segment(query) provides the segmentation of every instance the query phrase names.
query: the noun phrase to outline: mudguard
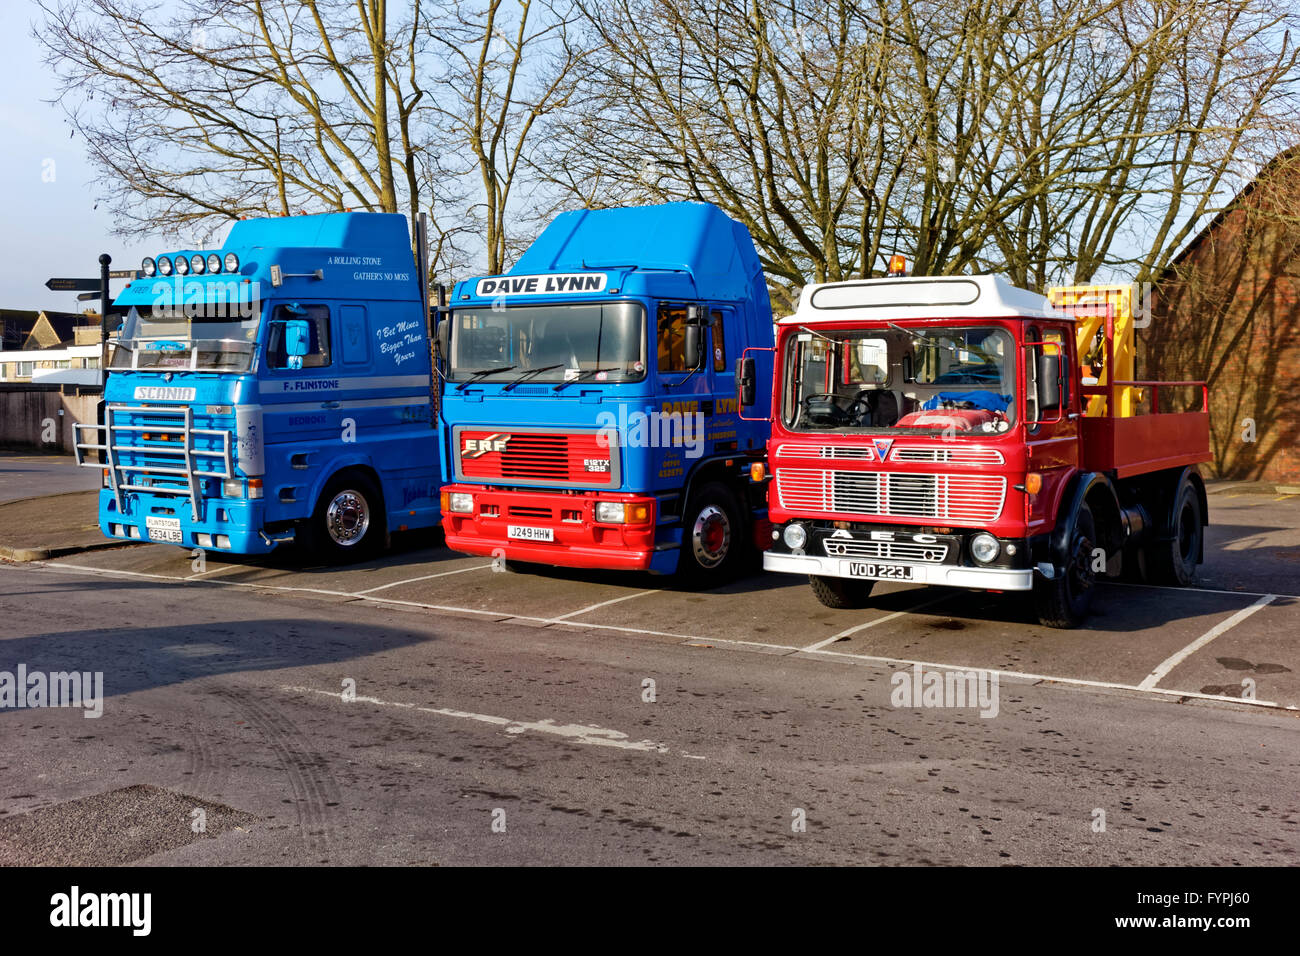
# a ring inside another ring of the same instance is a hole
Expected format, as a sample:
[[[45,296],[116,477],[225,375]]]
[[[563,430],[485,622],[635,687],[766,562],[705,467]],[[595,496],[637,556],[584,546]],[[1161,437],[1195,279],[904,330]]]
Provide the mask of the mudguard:
[[[1068,558],[1068,546],[1073,536],[1078,514],[1085,500],[1099,488],[1104,489],[1103,493],[1109,496],[1117,514],[1122,514],[1117,493],[1112,482],[1106,474],[1098,472],[1080,472],[1072,478],[1061,498],[1056,526],[1048,537],[1048,557],[1054,566],[1063,568]]]

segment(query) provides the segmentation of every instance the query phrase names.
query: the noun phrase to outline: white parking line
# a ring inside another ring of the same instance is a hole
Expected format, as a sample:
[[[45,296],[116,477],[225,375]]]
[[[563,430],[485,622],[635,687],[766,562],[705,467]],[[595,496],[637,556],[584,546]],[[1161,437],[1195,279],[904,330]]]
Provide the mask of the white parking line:
[[[664,754],[671,749],[665,745],[651,740],[634,741],[626,733],[593,725],[562,723],[549,719],[537,721],[522,721],[496,716],[445,708],[419,706],[411,703],[387,701],[367,696],[356,696],[350,699],[339,693],[303,686],[281,685],[281,690],[295,693],[316,694],[339,700],[350,706],[359,702],[382,707],[395,708],[487,723],[501,727],[506,734],[516,735],[531,732],[553,735],[580,744],[613,748],[628,751]]]
[[[906,609],[851,627],[823,640],[798,649],[807,652],[816,651],[852,635],[903,616],[923,609],[952,598],[954,594],[947,594],[940,597]]]
[[[687,645],[748,647],[790,655],[804,653],[816,656],[846,658],[872,663],[911,666],[917,663],[924,667],[946,670],[971,670],[974,666],[967,664],[958,665],[835,651],[824,648],[806,649],[796,646],[757,641],[705,637],[633,627],[515,614],[509,612],[467,608],[325,590],[216,580],[201,580],[194,584],[278,591],[314,593],[353,598],[372,603],[492,617],[502,620],[515,619],[582,629],[594,629],[671,638]],[[1165,698],[1191,698],[1295,711],[1300,708],[1272,701],[1256,700],[1147,686],[1147,681],[1137,685],[987,668],[974,668],[1009,678],[1091,688],[1110,689],[1147,694]],[[62,562],[33,562],[24,566],[50,570],[146,578],[185,584],[186,579],[179,577],[66,564]],[[1270,594],[1220,625],[1225,630],[1266,604],[1278,596]],[[1211,632],[1200,640],[1206,643],[1218,634]],[[908,612],[895,612],[894,617]]]
[[[1237,612],[1161,663],[1138,685],[1141,689],[1148,690],[1154,689],[1158,682],[1189,656],[1272,602],[1276,596],[1271,594],[1263,596],[1250,606]]]
[[[493,568],[493,564],[486,564],[431,574],[403,580],[355,592],[356,595],[368,595],[382,590],[427,580],[474,571]]]
[[[589,613],[604,607],[632,599],[652,594],[661,593],[658,589],[635,592],[591,605],[570,613],[548,619],[553,622],[560,622]]]

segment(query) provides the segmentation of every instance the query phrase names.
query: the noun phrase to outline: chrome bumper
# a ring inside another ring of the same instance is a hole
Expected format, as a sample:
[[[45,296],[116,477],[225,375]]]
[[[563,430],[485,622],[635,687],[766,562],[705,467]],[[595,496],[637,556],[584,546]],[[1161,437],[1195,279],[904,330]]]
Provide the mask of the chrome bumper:
[[[1028,569],[1017,570],[988,568],[972,568],[938,564],[914,564],[907,562],[873,560],[869,563],[908,564],[914,569],[914,578],[901,583],[908,583],[1012,591],[1032,590],[1034,571]],[[769,552],[764,552],[763,565],[765,570],[780,572],[846,578],[850,578],[849,565],[853,563],[863,563],[864,559],[834,558]]]

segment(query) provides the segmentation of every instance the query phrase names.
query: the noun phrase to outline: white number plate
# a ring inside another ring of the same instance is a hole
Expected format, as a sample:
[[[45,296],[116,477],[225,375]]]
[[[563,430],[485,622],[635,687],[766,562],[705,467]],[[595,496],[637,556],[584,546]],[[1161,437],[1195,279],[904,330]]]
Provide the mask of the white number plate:
[[[849,577],[881,580],[914,580],[915,570],[913,566],[906,565],[881,564],[868,562],[849,562]]]
[[[179,544],[183,542],[180,519],[154,516],[146,516],[146,530],[150,539],[155,541]]]
[[[507,525],[507,537],[511,539],[554,542],[554,529],[546,527]]]

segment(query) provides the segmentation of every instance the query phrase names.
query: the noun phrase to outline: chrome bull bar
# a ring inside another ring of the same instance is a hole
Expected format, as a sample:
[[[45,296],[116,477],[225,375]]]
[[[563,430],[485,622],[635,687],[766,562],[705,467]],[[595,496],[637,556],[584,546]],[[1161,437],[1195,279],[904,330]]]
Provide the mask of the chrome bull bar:
[[[107,468],[118,511],[123,512],[123,492],[146,492],[159,495],[181,497],[185,491],[176,487],[141,483],[134,473],[154,474],[184,479],[190,501],[193,521],[200,521],[200,481],[205,478],[234,479],[232,436],[230,430],[194,428],[192,407],[175,407],[110,405],[105,407],[105,425],[74,423],[74,446],[77,466],[101,469]],[[138,433],[179,435],[178,448],[122,444],[123,433]],[[143,414],[156,418],[177,420],[175,425],[138,425],[120,424],[115,420],[118,412]],[[123,452],[159,458],[177,458],[176,465],[140,465],[124,463],[121,456]],[[196,436],[218,436],[221,440],[221,450],[200,449],[193,446]],[[224,468],[220,471],[198,468],[200,458],[217,459]],[[99,437],[107,436],[103,441],[83,441],[85,434],[92,431]],[[97,451],[99,462],[85,461],[85,452]]]

